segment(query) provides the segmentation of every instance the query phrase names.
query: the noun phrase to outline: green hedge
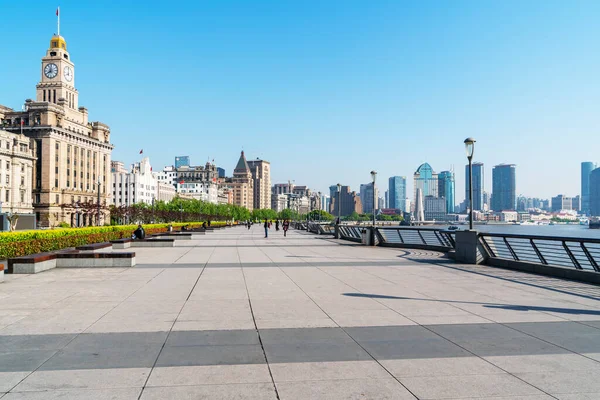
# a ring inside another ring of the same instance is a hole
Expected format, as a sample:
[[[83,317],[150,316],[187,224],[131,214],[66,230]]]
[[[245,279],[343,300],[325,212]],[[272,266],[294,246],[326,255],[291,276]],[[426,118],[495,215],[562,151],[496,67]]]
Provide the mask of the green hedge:
[[[130,237],[137,225],[73,228],[46,230],[35,230],[0,233],[0,259],[5,259],[38,253],[52,251],[89,244]],[[151,224],[143,226],[148,235],[167,231],[168,224]],[[194,223],[172,223],[173,230],[180,230],[182,225],[186,225],[191,228],[200,227],[202,222]],[[225,222],[212,222],[210,226],[223,226]]]

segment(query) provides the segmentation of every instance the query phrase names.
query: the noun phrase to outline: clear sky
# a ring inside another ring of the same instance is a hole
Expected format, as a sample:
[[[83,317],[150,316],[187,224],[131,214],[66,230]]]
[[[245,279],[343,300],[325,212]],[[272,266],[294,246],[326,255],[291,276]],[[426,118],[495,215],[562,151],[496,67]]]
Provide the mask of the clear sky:
[[[340,181],[358,191],[360,183],[370,182],[369,172],[375,168],[383,185],[391,175],[407,176],[409,197],[412,197],[412,175],[421,162],[429,162],[437,172],[455,166],[457,203],[464,199],[464,138],[471,136],[477,139],[475,159],[486,164],[486,190],[491,191],[491,166],[501,163],[517,163],[517,193],[529,196],[577,195],[580,190],[580,161],[600,161],[600,100],[599,1],[528,0],[468,1],[332,1],[258,1],[61,1],[59,5],[36,0],[26,2],[1,0],[4,62],[0,63],[0,103],[18,109],[26,98],[33,98],[40,75],[40,61],[56,28],[55,6],[61,6],[61,30],[75,65],[80,104],[88,107],[91,119],[107,123],[112,129],[113,158],[128,163],[138,160],[141,147],[156,170],[172,163],[175,155],[189,155],[195,165],[214,159],[230,175],[243,148],[249,159],[259,157],[272,162],[272,183],[292,181],[323,191]]]

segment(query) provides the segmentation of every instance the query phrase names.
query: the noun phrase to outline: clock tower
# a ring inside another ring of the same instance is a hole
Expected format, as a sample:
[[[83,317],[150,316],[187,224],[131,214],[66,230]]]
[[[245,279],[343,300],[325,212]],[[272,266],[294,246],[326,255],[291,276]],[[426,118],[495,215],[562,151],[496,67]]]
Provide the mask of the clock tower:
[[[37,84],[36,99],[37,102],[45,102],[58,104],[60,99],[64,99],[64,106],[69,109],[74,110],[78,110],[78,93],[74,85],[75,80],[74,75],[74,65],[70,59],[65,39],[59,35],[54,35],[50,41],[50,46],[42,60],[41,67],[41,81]]]
[[[72,226],[83,226],[103,224],[108,220],[108,207],[112,202],[112,186],[110,168],[113,146],[110,142],[110,127],[100,121],[88,121],[88,110],[79,104],[78,97],[79,93],[75,87],[74,65],[67,50],[66,40],[60,34],[60,23],[57,33],[51,37],[50,44],[41,60],[40,80],[36,87],[35,99],[27,99],[22,110],[18,111],[0,105],[0,126],[8,132],[21,133],[31,139],[35,158],[32,180],[29,184],[33,197],[32,202],[38,224],[43,227],[54,227],[64,222]],[[21,185],[28,183],[22,180]]]

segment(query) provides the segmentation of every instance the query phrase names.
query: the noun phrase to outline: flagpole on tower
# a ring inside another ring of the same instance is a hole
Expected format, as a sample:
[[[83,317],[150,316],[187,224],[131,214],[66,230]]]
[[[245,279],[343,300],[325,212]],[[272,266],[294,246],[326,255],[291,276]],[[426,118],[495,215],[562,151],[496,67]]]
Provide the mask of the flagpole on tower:
[[[60,7],[58,7],[56,12],[57,20],[57,35],[60,36]]]

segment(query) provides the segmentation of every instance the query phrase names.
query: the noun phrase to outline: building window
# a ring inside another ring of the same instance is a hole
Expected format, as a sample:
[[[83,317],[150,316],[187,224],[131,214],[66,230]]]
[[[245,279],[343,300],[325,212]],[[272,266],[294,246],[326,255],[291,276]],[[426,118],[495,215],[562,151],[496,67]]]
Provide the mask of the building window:
[[[8,174],[6,177],[6,184],[10,184],[10,177]]]
[[[10,190],[7,189],[5,193],[5,200],[6,202],[10,202]]]
[[[55,204],[59,204],[59,196],[58,193],[55,197]]]
[[[59,183],[58,179],[55,179],[55,188],[58,188],[59,186],[59,184],[58,181]]]
[[[23,203],[25,202],[25,191],[21,191],[20,194],[20,202]]]
[[[56,165],[55,170],[55,174],[58,174],[58,168]]]
[[[8,161],[6,161],[6,170],[10,170],[10,162]]]
[[[21,186],[24,186],[25,182],[25,179],[22,175],[21,180]]]
[[[43,101],[46,102],[46,90],[43,90]]]
[[[40,202],[40,194],[36,194],[35,197],[35,202],[39,204]]]
[[[53,93],[53,102],[56,103],[56,91],[54,88]]]

